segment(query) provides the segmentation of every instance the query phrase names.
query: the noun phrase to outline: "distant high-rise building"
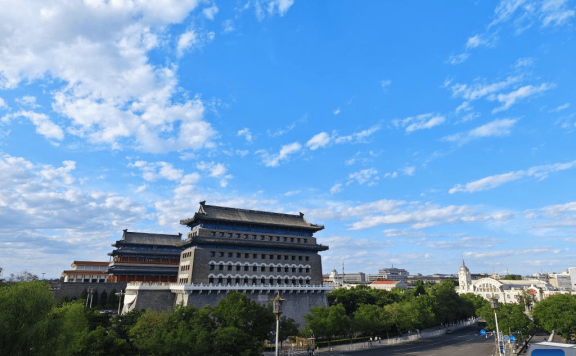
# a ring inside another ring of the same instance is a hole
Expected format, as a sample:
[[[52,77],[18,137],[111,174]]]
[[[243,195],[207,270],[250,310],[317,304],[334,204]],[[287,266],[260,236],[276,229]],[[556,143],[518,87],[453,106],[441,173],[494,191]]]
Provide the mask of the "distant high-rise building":
[[[408,270],[391,267],[393,268],[387,268],[379,269],[378,274],[368,274],[368,281],[371,282],[381,279],[393,281],[398,281],[407,282],[409,274]]]

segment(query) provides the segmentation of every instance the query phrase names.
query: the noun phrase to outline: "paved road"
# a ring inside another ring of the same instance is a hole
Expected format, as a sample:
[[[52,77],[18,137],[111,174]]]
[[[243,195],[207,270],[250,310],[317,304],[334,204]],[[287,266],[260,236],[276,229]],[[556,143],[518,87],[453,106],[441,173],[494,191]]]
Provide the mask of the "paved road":
[[[472,326],[456,331],[452,334],[445,335],[435,338],[419,340],[411,343],[395,346],[379,347],[365,350],[351,351],[340,351],[326,354],[334,355],[365,356],[398,356],[402,355],[419,356],[489,356],[493,355],[495,345],[493,337],[479,337],[476,326]]]

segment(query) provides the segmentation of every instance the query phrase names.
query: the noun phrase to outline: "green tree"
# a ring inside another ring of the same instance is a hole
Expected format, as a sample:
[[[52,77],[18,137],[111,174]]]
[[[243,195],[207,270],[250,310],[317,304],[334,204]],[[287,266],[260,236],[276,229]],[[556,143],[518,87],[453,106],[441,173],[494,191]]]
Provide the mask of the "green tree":
[[[14,282],[12,283],[21,282],[26,282],[35,281],[39,279],[37,275],[31,273],[25,270],[15,274],[10,274],[9,282]]]
[[[112,289],[110,293],[108,296],[106,305],[110,307],[111,308],[117,309],[118,305],[118,296],[116,296],[117,291],[115,290],[117,289]]]
[[[342,304],[337,304],[327,307],[316,306],[312,308],[309,314],[305,315],[304,318],[306,322],[304,329],[304,334],[313,335],[317,338],[322,338],[326,339],[330,342],[335,336],[344,336],[349,335],[352,329],[350,320],[346,314],[346,310]]]
[[[501,279],[503,280],[522,280],[522,276],[520,275],[515,275],[511,274],[513,275],[506,275],[506,276]]]
[[[107,303],[108,295],[106,291],[104,290],[100,295],[100,306],[101,304],[102,308],[106,308],[105,307]]]
[[[352,323],[353,325],[353,330],[368,336],[372,336],[381,335],[388,331],[391,325],[390,322],[390,318],[384,308],[374,305],[362,304],[354,314]]]
[[[474,316],[478,316],[478,311],[484,307],[489,306],[490,304],[487,300],[480,296],[472,293],[468,293],[464,294],[460,294],[460,298],[471,303],[474,309]]]
[[[574,334],[576,334],[576,296],[568,294],[555,294],[557,295],[552,295],[537,303],[532,310],[532,315],[537,325],[541,328],[551,333],[554,331],[565,339],[569,339]]]
[[[0,286],[0,355],[22,355],[35,354],[39,355],[50,354],[55,342],[59,327],[57,320],[51,312],[55,305],[53,295],[47,283],[38,281],[7,284]]]
[[[510,303],[506,304],[500,303],[497,310],[498,325],[500,330],[505,334],[512,332],[521,340],[533,332],[535,325],[525,313],[523,305]],[[493,309],[492,309],[489,304],[478,310],[478,315],[486,320],[487,324],[487,329],[494,330],[496,329],[495,317]]]
[[[146,310],[138,319],[134,326],[129,330],[128,334],[134,346],[139,350],[152,356],[159,355],[165,355],[166,347],[165,340],[162,336],[164,331],[169,329],[169,325],[168,320],[169,316],[167,312],[158,312],[151,310]]]
[[[91,302],[91,304],[89,300],[89,305],[90,305],[94,308],[98,306],[99,304],[99,297],[98,290],[96,289],[94,289],[92,293]]]

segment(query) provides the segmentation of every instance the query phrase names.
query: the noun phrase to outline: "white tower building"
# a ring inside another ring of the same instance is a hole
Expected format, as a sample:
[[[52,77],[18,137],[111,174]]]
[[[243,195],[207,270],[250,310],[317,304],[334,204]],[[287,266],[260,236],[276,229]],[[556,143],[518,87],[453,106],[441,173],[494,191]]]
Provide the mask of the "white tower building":
[[[462,293],[466,293],[470,291],[472,286],[471,275],[469,270],[465,265],[465,263],[463,259],[462,261],[462,265],[459,270],[458,274],[459,278],[459,292]]]

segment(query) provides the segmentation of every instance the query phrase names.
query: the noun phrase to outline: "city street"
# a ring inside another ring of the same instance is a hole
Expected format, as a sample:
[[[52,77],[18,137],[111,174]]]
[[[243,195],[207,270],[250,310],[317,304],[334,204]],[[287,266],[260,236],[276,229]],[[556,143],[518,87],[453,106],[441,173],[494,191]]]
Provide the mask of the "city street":
[[[420,356],[460,356],[464,355],[469,356],[487,356],[493,354],[495,345],[493,337],[479,337],[476,326],[472,326],[456,331],[452,334],[445,335],[435,338],[419,340],[411,343],[395,346],[379,347],[375,347],[371,349],[352,351],[335,351],[329,354],[335,355],[372,356],[380,355],[391,356],[407,355]]]

